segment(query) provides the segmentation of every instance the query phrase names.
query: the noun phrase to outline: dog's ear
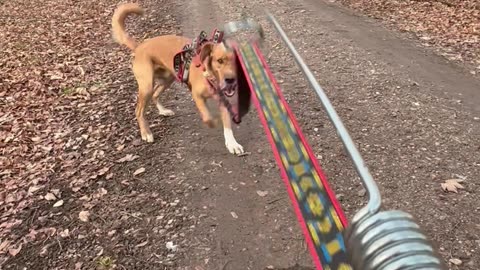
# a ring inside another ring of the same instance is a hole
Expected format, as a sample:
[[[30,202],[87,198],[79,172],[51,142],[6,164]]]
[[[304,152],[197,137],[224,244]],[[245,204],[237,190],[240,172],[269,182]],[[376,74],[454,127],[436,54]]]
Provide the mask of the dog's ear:
[[[200,59],[203,64],[208,57],[209,59],[213,50],[214,44],[208,43],[202,47],[202,48],[200,52]]]

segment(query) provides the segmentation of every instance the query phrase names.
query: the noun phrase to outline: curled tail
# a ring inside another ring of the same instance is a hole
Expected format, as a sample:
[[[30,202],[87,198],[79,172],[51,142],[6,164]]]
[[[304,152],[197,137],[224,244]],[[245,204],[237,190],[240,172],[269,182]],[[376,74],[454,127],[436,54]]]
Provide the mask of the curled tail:
[[[113,37],[116,42],[129,48],[133,51],[137,47],[137,43],[135,39],[134,39],[128,35],[125,29],[125,20],[128,15],[132,14],[142,15],[144,11],[138,4],[134,3],[126,3],[128,4],[123,4],[118,7],[115,11],[112,18],[112,25]]]

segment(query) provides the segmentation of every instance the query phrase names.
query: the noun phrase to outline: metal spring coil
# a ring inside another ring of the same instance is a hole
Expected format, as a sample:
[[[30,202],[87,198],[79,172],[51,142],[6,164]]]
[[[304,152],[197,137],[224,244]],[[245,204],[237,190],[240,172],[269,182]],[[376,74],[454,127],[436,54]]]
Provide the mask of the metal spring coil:
[[[353,269],[360,270],[441,270],[447,269],[435,250],[433,248],[429,241],[411,215],[401,211],[382,211],[369,216],[350,226],[346,232],[346,244],[347,250]]]

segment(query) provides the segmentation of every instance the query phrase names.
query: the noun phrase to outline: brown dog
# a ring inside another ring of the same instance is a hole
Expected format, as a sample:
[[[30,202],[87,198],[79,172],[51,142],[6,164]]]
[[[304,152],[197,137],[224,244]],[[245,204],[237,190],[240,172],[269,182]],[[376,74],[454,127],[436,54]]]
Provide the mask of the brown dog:
[[[192,43],[190,39],[181,36],[167,35],[148,39],[139,44],[125,32],[125,18],[131,14],[143,15],[143,9],[137,4],[130,3],[121,5],[115,10],[112,19],[113,34],[116,42],[133,50],[134,56],[132,69],[138,85],[138,97],[136,109],[136,118],[138,122],[142,139],[148,142],[154,142],[153,135],[145,118],[145,108],[152,100],[162,117],[174,115],[173,111],[164,107],[159,100],[159,95],[171,85],[177,79],[174,67],[174,58],[186,45]],[[192,63],[188,72],[188,78],[185,82],[188,86],[203,121],[208,127],[214,127],[215,123],[206,105],[206,99],[214,97],[211,87],[206,79],[207,74],[213,75],[221,89],[237,83],[237,68],[235,54],[231,49],[222,42],[219,43],[208,43],[202,46],[197,56],[200,63],[196,65]],[[236,140],[231,129],[231,115],[225,106],[220,105],[221,118],[223,123],[225,144],[229,152],[233,154],[243,154],[243,148]],[[158,85],[153,87],[156,80]]]

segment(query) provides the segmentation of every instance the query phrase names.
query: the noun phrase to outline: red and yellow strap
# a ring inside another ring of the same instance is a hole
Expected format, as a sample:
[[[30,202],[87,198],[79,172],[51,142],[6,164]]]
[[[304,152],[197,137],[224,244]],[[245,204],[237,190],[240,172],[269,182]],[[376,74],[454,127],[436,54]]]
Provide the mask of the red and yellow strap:
[[[256,43],[244,43],[235,47],[240,62],[247,79],[257,111],[266,132],[285,184],[302,228],[310,251],[317,269],[334,270],[349,270],[353,268],[347,263],[346,250],[343,237],[343,231],[347,224],[345,216],[319,165],[298,124],[283,96],[279,87]]]

